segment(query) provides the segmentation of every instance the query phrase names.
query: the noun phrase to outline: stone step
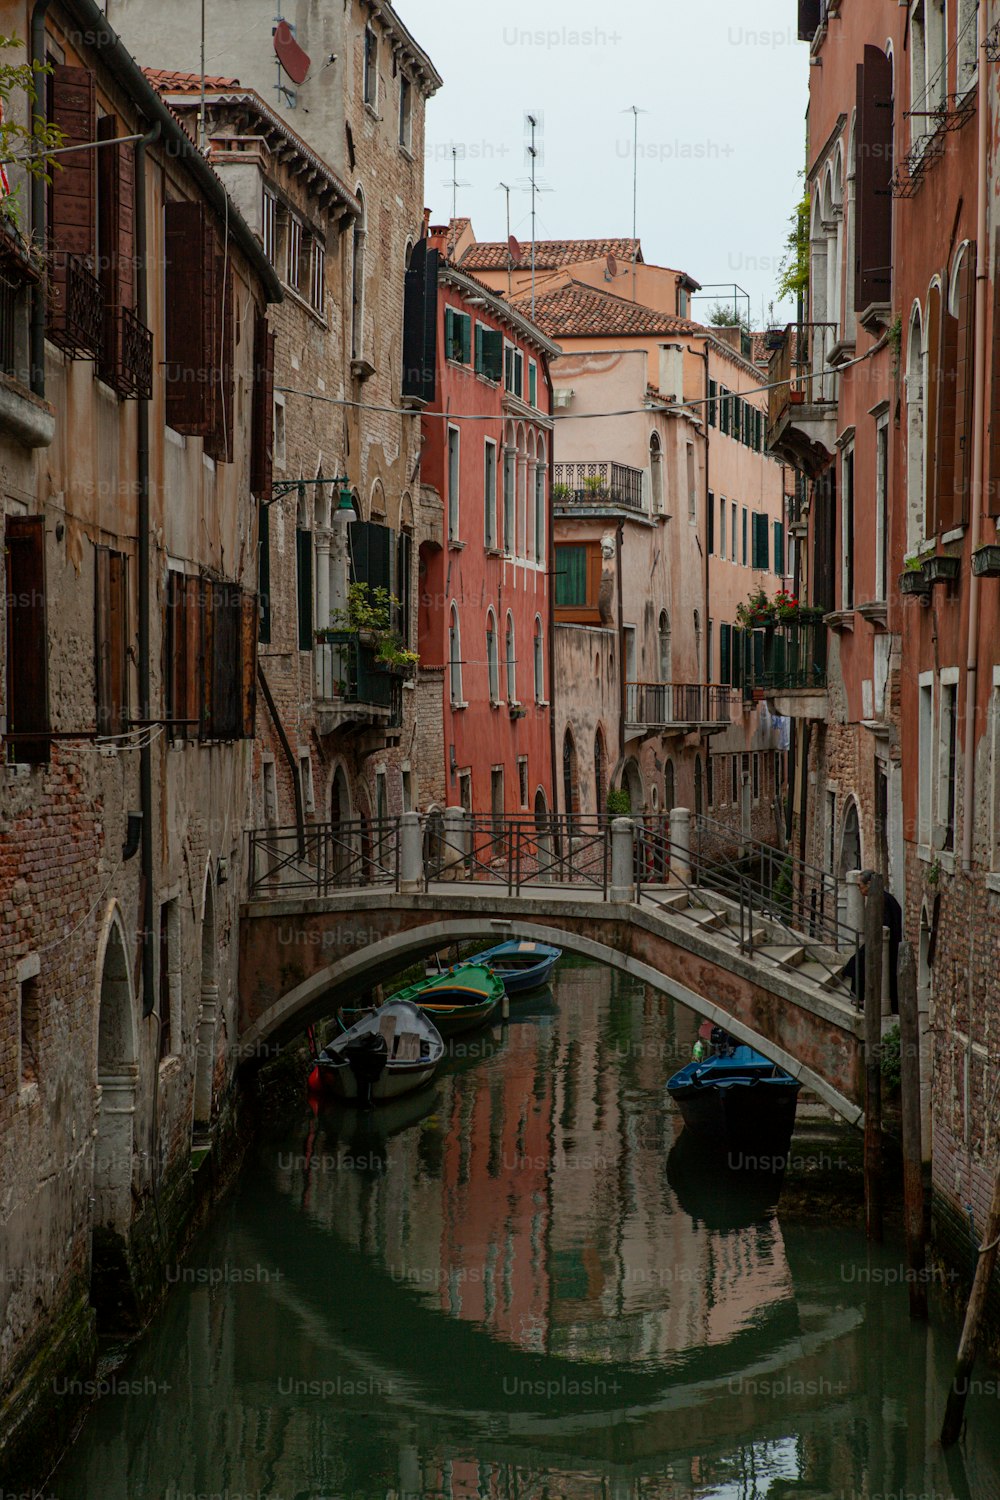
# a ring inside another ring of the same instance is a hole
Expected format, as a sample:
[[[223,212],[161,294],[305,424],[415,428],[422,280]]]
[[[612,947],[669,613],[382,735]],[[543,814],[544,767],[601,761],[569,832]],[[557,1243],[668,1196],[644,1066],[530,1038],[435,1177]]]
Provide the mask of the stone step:
[[[783,943],[774,941],[772,934],[771,940],[757,948],[758,952],[782,967],[799,969],[805,957],[805,950],[800,946],[796,946],[792,943]]]
[[[800,976],[813,982],[823,989],[829,990],[835,987],[837,980],[837,970],[825,960],[819,963],[814,957],[810,957],[798,967]]]
[[[677,911],[689,910],[691,905],[688,893],[684,890],[678,890],[666,895],[657,894],[656,898],[658,905],[665,909]]]

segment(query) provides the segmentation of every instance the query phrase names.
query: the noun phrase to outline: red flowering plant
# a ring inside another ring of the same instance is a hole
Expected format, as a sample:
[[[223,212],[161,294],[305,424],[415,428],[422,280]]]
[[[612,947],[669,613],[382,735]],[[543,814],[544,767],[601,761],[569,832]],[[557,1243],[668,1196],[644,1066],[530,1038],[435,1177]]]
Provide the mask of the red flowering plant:
[[[796,596],[786,589],[781,589],[775,596],[772,607],[776,618],[780,621],[795,619],[799,617],[801,610],[800,602]]]
[[[736,615],[738,624],[745,629],[750,629],[767,623],[773,616],[773,608],[771,602],[763,588],[757,588],[748,597],[747,601],[737,606]]]

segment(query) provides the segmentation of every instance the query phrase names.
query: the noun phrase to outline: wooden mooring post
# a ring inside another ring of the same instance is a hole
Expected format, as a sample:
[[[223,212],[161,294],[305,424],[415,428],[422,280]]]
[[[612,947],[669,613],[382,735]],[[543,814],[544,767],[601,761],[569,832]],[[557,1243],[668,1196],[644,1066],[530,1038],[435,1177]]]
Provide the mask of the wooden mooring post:
[[[958,1352],[954,1376],[949,1393],[941,1435],[942,1447],[948,1448],[957,1442],[961,1434],[971,1375],[975,1362],[990,1283],[996,1266],[1000,1241],[1000,1171],[998,1171],[983,1241],[978,1253],[978,1262]]]
[[[864,1173],[867,1238],[877,1242],[883,1241],[883,1173],[881,1084],[882,934],[884,911],[884,879],[879,873],[871,875],[866,897],[864,916],[864,985],[865,1099]]]
[[[926,1319],[928,1314],[926,1273],[925,1214],[921,1130],[921,1095],[920,1050],[916,964],[912,945],[905,941],[900,944],[898,964],[898,984],[900,1039],[900,1073],[904,1175],[904,1211],[909,1281],[909,1305],[911,1318]]]

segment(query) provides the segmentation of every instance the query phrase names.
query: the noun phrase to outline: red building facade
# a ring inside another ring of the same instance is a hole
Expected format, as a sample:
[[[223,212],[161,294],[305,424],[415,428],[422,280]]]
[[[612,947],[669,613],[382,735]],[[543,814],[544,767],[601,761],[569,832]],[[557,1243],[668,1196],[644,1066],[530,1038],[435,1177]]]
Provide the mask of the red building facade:
[[[423,412],[422,482],[426,500],[436,497],[442,513],[441,542],[423,545],[420,560],[419,651],[422,677],[441,676],[441,747],[445,804],[500,816],[533,812],[542,819],[552,807],[551,558],[550,470],[552,455],[552,401],[548,361],[560,351],[527,318],[447,259],[446,233],[431,230],[426,255],[428,330],[432,313],[436,355],[434,393]],[[421,726],[426,746],[431,726]]]

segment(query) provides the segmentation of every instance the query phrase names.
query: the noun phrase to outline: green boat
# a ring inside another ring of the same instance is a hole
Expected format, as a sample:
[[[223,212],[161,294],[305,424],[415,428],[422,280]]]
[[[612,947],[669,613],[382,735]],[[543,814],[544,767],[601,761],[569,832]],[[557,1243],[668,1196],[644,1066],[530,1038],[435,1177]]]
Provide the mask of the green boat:
[[[416,1005],[444,1037],[456,1035],[482,1025],[491,1019],[506,994],[503,980],[484,964],[465,963],[456,965],[447,971],[411,985],[391,997],[393,1001],[409,1001]]]

